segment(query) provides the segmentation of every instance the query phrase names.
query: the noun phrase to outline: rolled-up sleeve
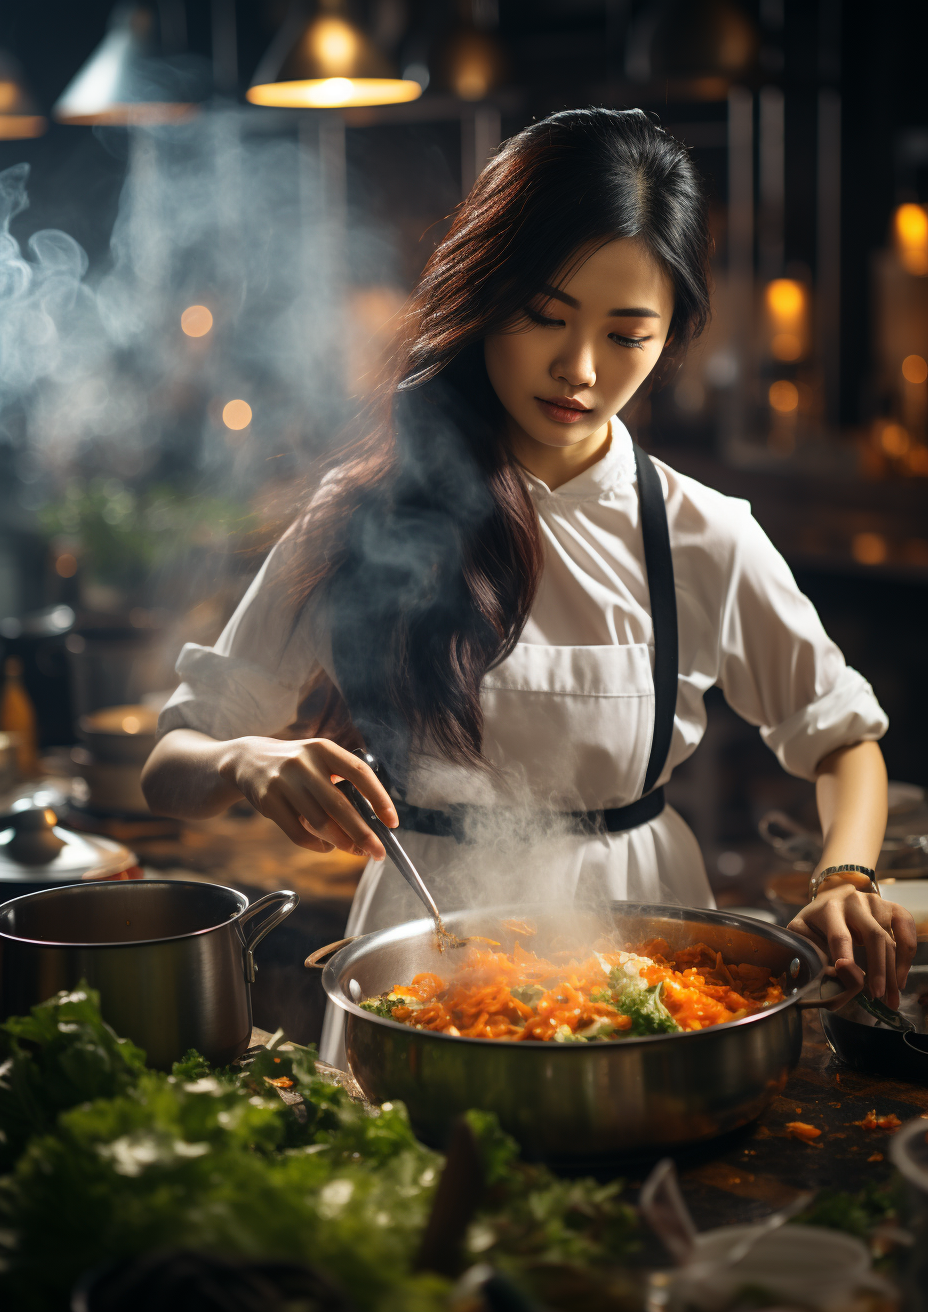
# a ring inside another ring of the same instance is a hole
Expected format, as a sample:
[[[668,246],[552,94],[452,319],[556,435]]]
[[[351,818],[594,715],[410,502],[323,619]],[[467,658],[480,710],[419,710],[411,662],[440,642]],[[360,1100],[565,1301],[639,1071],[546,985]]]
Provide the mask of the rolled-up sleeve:
[[[324,645],[318,606],[296,609],[291,601],[290,547],[280,542],[269,555],[214,646],[206,647],[189,642],[182,649],[175,668],[182,681],[159,714],[158,737],[178,727],[192,728],[221,741],[250,734],[272,735],[283,730],[295,717],[302,691],[320,669],[319,648]]]
[[[736,512],[738,522],[730,581],[720,628],[719,683],[728,702],[744,719],[760,727],[761,736],[789,773],[813,781],[820,761],[836,749],[861,741],[881,738],[889,723],[868,681],[845,663],[842,653],[827,634],[813,605],[798,587],[785,561],[744,506]]]

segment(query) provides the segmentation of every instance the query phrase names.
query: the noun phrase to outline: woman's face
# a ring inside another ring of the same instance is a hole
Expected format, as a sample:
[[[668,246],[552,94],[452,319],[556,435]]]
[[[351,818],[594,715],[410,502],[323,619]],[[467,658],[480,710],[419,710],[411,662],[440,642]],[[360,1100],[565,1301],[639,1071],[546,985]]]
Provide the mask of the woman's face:
[[[605,436],[608,419],[626,404],[657,363],[667,337],[674,304],[672,281],[641,244],[632,238],[611,241],[593,253],[555,287],[543,286],[527,305],[518,322],[485,338],[485,361],[490,380],[510,419],[510,433],[517,454],[529,454],[533,442],[548,448],[565,448]]]

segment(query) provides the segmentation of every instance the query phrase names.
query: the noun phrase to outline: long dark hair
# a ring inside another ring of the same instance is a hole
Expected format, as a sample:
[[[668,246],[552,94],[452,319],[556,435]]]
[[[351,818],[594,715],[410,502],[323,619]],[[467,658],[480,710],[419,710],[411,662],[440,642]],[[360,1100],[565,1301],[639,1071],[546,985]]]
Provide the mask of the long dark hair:
[[[387,378],[371,411],[335,459],[308,512],[294,527],[301,549],[300,601],[324,587],[337,677],[354,724],[369,746],[400,772],[411,742],[458,763],[483,765],[480,684],[485,672],[511,653],[528,618],[543,565],[540,531],[524,478],[505,445],[503,412],[483,364],[483,339],[516,320],[544,283],[552,283],[577,255],[618,238],[637,238],[672,279],[675,300],[667,349],[679,354],[707,321],[709,241],[702,188],[685,149],[639,110],[588,109],[559,112],[510,138],[483,171],[427,265],[408,303]]]

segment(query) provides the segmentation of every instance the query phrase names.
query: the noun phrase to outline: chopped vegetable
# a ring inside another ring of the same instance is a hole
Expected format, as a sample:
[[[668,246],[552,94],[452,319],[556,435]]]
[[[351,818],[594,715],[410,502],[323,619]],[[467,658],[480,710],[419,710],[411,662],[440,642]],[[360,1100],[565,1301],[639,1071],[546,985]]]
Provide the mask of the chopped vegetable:
[[[800,1121],[794,1121],[786,1124],[785,1128],[791,1136],[802,1140],[806,1142],[812,1142],[821,1136],[822,1130],[810,1124]]]
[[[895,1130],[902,1124],[901,1120],[893,1113],[877,1116],[874,1108],[861,1120],[853,1123],[868,1131],[878,1130]]]
[[[416,975],[411,982],[360,1005],[372,1013],[417,1028],[468,1037],[513,1040],[543,1040],[561,1043],[608,1041],[628,1037],[696,1030],[749,1015],[783,999],[782,989],[763,966],[726,964],[718,952],[699,944],[673,953],[665,940],[656,939],[635,951],[594,952],[589,958],[559,964],[533,954],[517,942],[511,953],[488,951],[489,940],[471,939],[467,948],[454,959],[460,968],[448,982],[432,973]]]
[[[96,994],[84,989],[51,1000],[1,1029],[4,1056],[0,1118],[9,1173],[0,1180],[0,1306],[31,1312],[68,1306],[70,1290],[81,1272],[116,1260],[176,1247],[300,1262],[318,1269],[358,1307],[375,1312],[437,1312],[449,1307],[450,1281],[413,1268],[444,1158],[415,1140],[402,1104],[369,1109],[317,1075],[314,1049],[281,1049],[278,1035],[245,1071],[211,1069],[197,1053],[188,1053],[169,1075],[146,1069],[138,1050],[118,1039],[100,1019]],[[606,1271],[634,1244],[635,1214],[620,1200],[621,1184],[556,1180],[544,1167],[525,1165],[491,1114],[469,1115],[484,1161],[487,1192],[468,1235],[467,1263],[490,1260],[528,1290],[545,1263],[577,1263]],[[299,1117],[275,1093],[275,1086],[302,1103]],[[571,1308],[570,1302],[545,1300],[551,1308]]]
[[[865,1238],[872,1229],[884,1222],[894,1214],[895,1206],[891,1187],[877,1185],[871,1182],[864,1189],[857,1193],[835,1190],[823,1190],[818,1193],[808,1208],[793,1218],[793,1223],[818,1226],[843,1231],[859,1238]]]

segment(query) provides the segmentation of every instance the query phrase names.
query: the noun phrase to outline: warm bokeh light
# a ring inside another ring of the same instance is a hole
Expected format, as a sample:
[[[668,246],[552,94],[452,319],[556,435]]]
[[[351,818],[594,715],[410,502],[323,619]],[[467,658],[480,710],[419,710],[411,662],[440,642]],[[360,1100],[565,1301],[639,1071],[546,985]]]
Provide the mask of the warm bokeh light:
[[[805,291],[802,285],[794,279],[775,279],[768,285],[766,294],[768,308],[773,317],[779,320],[792,320],[803,312],[805,301]]]
[[[901,369],[903,377],[908,383],[916,385],[924,383],[928,377],[928,363],[920,356],[912,354],[903,359]]]
[[[928,446],[916,445],[909,449],[906,459],[906,466],[910,473],[923,477],[928,476]]]
[[[185,309],[181,317],[181,326],[184,333],[188,336],[196,338],[206,335],[211,329],[213,325],[213,316],[209,309],[202,305],[194,305]]]
[[[325,16],[320,18],[309,27],[304,38],[312,54],[324,70],[335,76],[347,72],[359,54],[360,44],[356,31],[345,21],[333,16]]]
[[[880,445],[884,453],[892,457],[902,457],[910,447],[910,436],[906,429],[898,424],[890,423],[885,425],[880,434]]]
[[[142,726],[141,721],[137,716],[131,715],[126,715],[121,722],[121,729],[128,734],[134,734],[138,733]]]
[[[894,231],[896,246],[903,266],[908,272],[918,276],[928,275],[928,213],[923,206],[913,203],[905,203],[898,207],[894,216]]]
[[[58,575],[63,578],[70,578],[74,576],[77,571],[78,565],[76,557],[71,552],[63,552],[56,557],[55,564],[55,570]]]
[[[783,414],[791,413],[798,408],[799,400],[799,393],[797,388],[793,383],[786,380],[778,380],[770,386],[768,395],[769,403],[776,412]]]
[[[222,413],[223,424],[231,430],[237,431],[245,429],[252,421],[252,410],[248,403],[240,398],[229,401],[223,408]]]
[[[799,336],[793,333],[782,332],[774,335],[771,342],[771,348],[774,358],[786,362],[798,360],[802,353],[802,345]]]
[[[408,79],[334,77],[325,79],[311,79],[256,85],[247,90],[246,97],[253,104],[289,108],[313,108],[370,106],[413,101],[423,93],[419,82]]]
[[[807,348],[808,295],[805,286],[795,279],[779,278],[770,282],[765,289],[765,303],[770,334],[770,350],[774,359],[789,362],[800,360]]]
[[[9,140],[31,139],[43,135],[47,129],[48,124],[46,119],[39,115],[0,114],[0,139]]]
[[[881,534],[874,532],[860,532],[853,536],[851,546],[852,556],[858,563],[868,565],[877,565],[886,561],[888,554],[888,547],[885,537]]]

